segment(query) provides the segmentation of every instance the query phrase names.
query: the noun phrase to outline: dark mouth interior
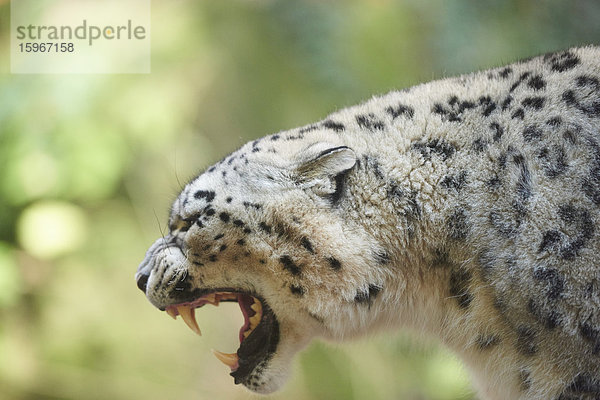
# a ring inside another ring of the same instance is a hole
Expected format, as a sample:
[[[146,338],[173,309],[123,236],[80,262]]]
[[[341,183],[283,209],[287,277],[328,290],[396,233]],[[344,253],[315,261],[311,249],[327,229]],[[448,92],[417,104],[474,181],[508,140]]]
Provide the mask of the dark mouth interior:
[[[243,383],[252,371],[263,361],[268,361],[275,351],[279,340],[279,328],[277,320],[274,313],[266,303],[262,302],[262,316],[260,322],[256,328],[251,332],[249,336],[243,339],[237,352],[239,359],[239,366],[237,370],[231,372],[230,374],[234,379],[236,384]],[[245,300],[238,301],[243,311],[245,307],[242,303]]]
[[[164,310],[174,318],[179,314],[192,330],[199,334],[201,334],[195,319],[195,310],[207,304],[217,305],[221,302],[238,302],[244,318],[244,323],[239,332],[240,346],[235,354],[228,354],[220,353],[217,357],[231,368],[231,375],[234,379],[236,384],[244,383],[250,378],[250,374],[256,369],[256,373],[260,373],[260,364],[270,359],[275,352],[279,339],[279,326],[275,315],[267,303],[256,295],[245,292],[226,289],[224,290],[211,291],[194,300],[169,306]],[[223,359],[224,355],[227,362]],[[237,354],[237,363],[235,359]]]

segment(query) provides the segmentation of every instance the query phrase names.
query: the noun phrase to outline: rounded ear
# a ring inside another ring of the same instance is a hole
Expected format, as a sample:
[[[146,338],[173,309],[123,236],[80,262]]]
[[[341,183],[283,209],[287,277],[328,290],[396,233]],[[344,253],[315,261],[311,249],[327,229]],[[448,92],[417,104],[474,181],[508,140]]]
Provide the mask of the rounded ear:
[[[346,146],[337,146],[327,143],[320,142],[312,145],[300,152],[296,157],[297,162],[294,171],[295,178],[296,182],[306,188],[312,188],[315,193],[324,197],[329,197],[334,204],[341,197],[345,174],[353,168],[357,161],[356,153],[350,148]]]

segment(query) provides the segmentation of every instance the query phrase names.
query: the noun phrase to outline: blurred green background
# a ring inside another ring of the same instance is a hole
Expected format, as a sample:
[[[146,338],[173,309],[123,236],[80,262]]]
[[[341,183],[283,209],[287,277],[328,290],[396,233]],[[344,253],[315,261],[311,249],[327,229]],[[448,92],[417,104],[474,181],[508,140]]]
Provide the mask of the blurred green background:
[[[600,2],[595,0],[495,1],[319,1],[199,0],[156,1],[152,3],[152,73],[147,75],[14,75],[9,73],[10,2],[0,0],[0,399],[251,399],[256,397],[234,385],[225,368],[210,353],[211,346],[229,353],[237,348],[237,332],[243,320],[237,306],[204,309],[197,315],[205,336],[198,338],[182,324],[151,307],[134,283],[133,274],[146,249],[164,228],[170,203],[185,180],[248,140],[323,118],[327,113],[380,93],[440,77],[495,66],[521,58],[574,45],[600,42]],[[415,341],[408,336],[391,333],[339,346],[315,342],[297,358],[291,382],[274,399],[474,399],[467,376],[456,359],[432,342]]]

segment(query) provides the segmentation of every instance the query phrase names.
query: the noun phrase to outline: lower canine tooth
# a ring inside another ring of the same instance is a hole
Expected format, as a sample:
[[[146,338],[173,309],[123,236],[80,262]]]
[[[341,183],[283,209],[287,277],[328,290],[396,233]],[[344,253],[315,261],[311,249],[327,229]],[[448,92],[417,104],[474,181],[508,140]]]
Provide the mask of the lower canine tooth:
[[[197,334],[201,337],[201,332],[195,318],[195,309],[188,306],[177,306],[177,310],[188,327]]]
[[[212,351],[216,358],[226,365],[226,366],[230,367],[231,370],[236,370],[238,367],[238,361],[239,359],[236,353],[226,354],[228,353],[223,353],[219,351],[212,349]]]

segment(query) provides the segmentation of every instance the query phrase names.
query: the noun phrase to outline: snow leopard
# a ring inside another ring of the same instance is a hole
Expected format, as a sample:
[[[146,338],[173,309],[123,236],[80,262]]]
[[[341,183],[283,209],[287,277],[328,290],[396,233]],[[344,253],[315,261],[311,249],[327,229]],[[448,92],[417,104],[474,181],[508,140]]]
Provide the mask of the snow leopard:
[[[135,276],[138,286],[156,308],[181,319],[196,333],[200,333],[194,310],[227,301],[238,303],[245,320],[239,332],[240,348],[234,353],[214,352],[230,369],[234,382],[258,393],[271,393],[282,386],[289,374],[292,357],[316,337],[337,342],[383,330],[399,329],[432,336],[458,356],[469,371],[476,389],[482,399],[600,399],[600,132],[600,46],[585,46],[540,56],[492,69],[427,83],[375,97],[359,105],[337,111],[318,122],[256,139],[205,170],[185,186],[171,207],[167,233],[150,247]]]

